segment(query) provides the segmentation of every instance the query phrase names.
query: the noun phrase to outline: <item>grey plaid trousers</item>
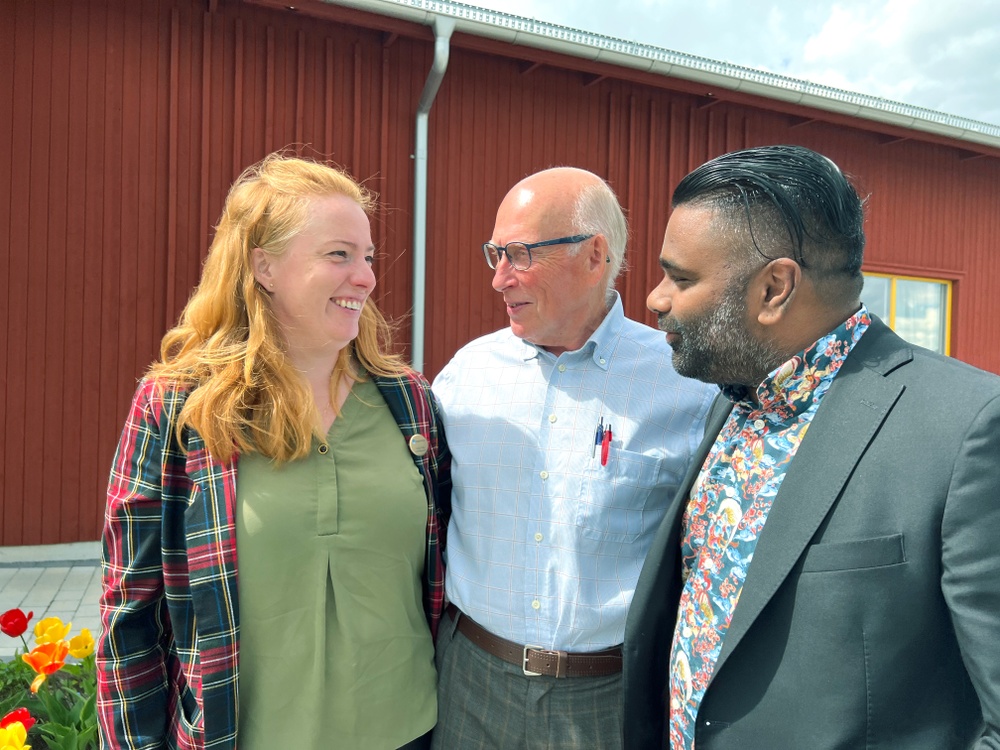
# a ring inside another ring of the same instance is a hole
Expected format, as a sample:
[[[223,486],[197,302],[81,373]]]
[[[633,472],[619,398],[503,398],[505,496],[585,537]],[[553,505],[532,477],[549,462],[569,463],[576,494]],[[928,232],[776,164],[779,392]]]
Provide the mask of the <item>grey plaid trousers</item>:
[[[446,614],[439,627],[436,658],[439,683],[439,719],[433,734],[432,750],[617,750],[622,747],[623,700],[621,674],[602,677],[557,678],[546,676],[526,677],[520,668],[486,653],[456,631],[456,623]]]

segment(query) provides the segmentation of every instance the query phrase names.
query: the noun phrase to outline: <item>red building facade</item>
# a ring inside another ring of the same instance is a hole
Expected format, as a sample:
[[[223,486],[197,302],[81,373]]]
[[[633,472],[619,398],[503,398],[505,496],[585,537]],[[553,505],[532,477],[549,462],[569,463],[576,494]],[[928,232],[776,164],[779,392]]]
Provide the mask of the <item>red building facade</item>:
[[[339,163],[381,195],[373,231],[379,249],[377,303],[399,323],[399,341],[407,343],[412,293],[414,113],[433,57],[433,32],[424,25],[320,2],[287,3],[189,0],[13,0],[0,4],[0,254],[4,325],[0,334],[0,545],[36,544],[96,539],[101,526],[108,469],[136,380],[157,355],[160,338],[176,319],[195,282],[228,186],[244,167],[279,147]],[[449,64],[429,118],[425,371],[432,377],[461,344],[507,321],[478,246],[490,236],[496,206],[509,187],[528,173],[553,165],[580,165],[609,179],[627,209],[631,230],[627,272],[619,283],[628,316],[653,322],[643,303],[659,275],[656,260],[674,184],[693,167],[725,151],[769,143],[798,143],[828,154],[870,194],[866,272],[927,277],[951,282],[950,354],[983,369],[1000,372],[1000,210],[1000,148],[865,120],[608,64],[574,58],[459,32],[452,37]]]

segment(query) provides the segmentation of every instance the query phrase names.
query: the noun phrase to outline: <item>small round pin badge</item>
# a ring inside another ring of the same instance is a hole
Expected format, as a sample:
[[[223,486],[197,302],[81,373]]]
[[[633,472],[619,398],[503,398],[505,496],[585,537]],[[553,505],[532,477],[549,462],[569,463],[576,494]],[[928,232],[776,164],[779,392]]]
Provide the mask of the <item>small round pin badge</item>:
[[[422,435],[418,434],[414,434],[408,441],[409,448],[412,453],[417,456],[423,456],[427,453],[429,446],[427,439]]]

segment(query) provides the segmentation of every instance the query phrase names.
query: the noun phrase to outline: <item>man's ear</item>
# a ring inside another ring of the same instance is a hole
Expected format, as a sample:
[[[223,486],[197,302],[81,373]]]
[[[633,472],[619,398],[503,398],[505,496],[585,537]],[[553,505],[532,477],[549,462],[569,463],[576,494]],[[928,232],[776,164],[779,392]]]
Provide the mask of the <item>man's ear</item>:
[[[260,248],[253,248],[251,252],[251,263],[253,272],[257,283],[266,290],[271,290],[273,287],[273,270],[270,256]]]
[[[594,273],[598,277],[603,278],[606,266],[610,262],[609,257],[609,249],[607,240],[601,233],[594,236],[591,250],[588,254],[588,269]]]
[[[769,262],[759,273],[754,286],[757,308],[757,320],[762,325],[772,325],[780,321],[787,311],[789,304],[793,301],[802,281],[802,271],[798,263],[789,258],[778,258]]]

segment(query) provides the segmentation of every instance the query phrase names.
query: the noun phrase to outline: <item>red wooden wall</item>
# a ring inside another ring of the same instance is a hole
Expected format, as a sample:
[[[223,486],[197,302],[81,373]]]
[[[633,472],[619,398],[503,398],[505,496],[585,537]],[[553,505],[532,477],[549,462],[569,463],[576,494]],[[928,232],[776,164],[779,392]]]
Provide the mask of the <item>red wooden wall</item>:
[[[382,196],[373,232],[380,247],[378,301],[409,339],[414,112],[433,53],[429,28],[306,1],[297,13],[238,0],[4,0],[0,5],[0,350],[0,545],[92,540],[99,536],[108,470],[136,379],[157,354],[160,337],[175,320],[194,284],[228,185],[244,166],[283,146],[342,164]],[[495,208],[510,185],[536,169],[565,163],[589,168],[609,178],[628,210],[632,233],[629,271],[620,284],[628,315],[651,322],[643,303],[658,274],[656,261],[673,185],[692,167],[722,152],[751,145],[791,141],[819,149],[856,176],[871,195],[867,269],[939,276],[956,280],[951,353],[982,368],[1000,372],[1000,303],[994,289],[1000,277],[1000,154],[961,145],[897,139],[901,132],[747,97],[707,99],[695,86],[456,34],[448,70],[430,118],[426,371],[433,376],[461,343],[507,322],[478,247],[491,233]]]

